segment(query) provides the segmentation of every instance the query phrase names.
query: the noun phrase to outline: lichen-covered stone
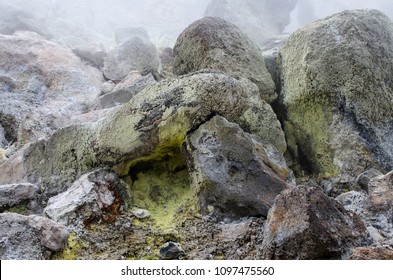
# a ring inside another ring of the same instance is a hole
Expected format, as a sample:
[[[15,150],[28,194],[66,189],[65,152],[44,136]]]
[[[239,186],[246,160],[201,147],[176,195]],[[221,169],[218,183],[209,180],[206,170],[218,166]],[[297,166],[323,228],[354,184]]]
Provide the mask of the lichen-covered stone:
[[[287,188],[287,182],[293,183],[293,174],[287,167],[284,160],[277,150],[269,149],[246,133],[237,125],[229,122],[223,118],[217,116],[208,121],[187,137],[187,157],[191,180],[191,185],[196,191],[202,213],[209,213],[211,206],[217,212],[225,217],[262,216],[267,216],[268,209],[273,205],[275,197],[282,191]]]
[[[343,12],[315,22],[300,29],[292,34],[281,51],[282,86],[281,99],[286,111],[285,129],[290,153],[310,172],[329,176],[339,173],[344,173],[355,176],[372,167],[386,171],[393,167],[392,133],[393,129],[393,85],[392,81],[393,65],[393,26],[388,17],[375,10],[355,10]]]
[[[25,216],[13,213],[0,213],[0,259],[33,259],[37,260],[42,259],[49,259],[53,252],[60,251],[65,245],[68,235],[67,229],[62,225],[43,217],[33,215],[29,216]]]
[[[208,68],[218,70],[239,77],[247,78],[258,86],[262,98],[269,103],[273,102],[276,98],[275,87],[270,75],[266,69],[265,63],[260,50],[257,45],[253,42],[237,27],[231,23],[219,18],[206,17],[191,24],[178,38],[173,51],[174,55],[174,59],[172,63],[173,71],[176,75],[180,75]]]
[[[43,187],[68,186],[77,178],[99,165],[110,165],[122,176],[128,174],[130,167],[142,161],[158,160],[180,152],[180,148],[186,137],[187,133],[195,129],[215,115],[220,115],[232,122],[238,122],[248,110],[256,106],[261,108],[265,106],[259,95],[257,87],[246,79],[237,79],[218,72],[201,72],[177,78],[166,80],[147,88],[136,95],[131,102],[124,105],[114,114],[107,118],[96,123],[90,123],[70,126],[57,131],[47,140],[43,140],[33,144],[25,151],[23,164],[26,176],[33,182],[41,181]],[[276,118],[271,125],[267,125],[248,132],[269,137],[270,131],[275,131],[279,124]]]
[[[266,259],[340,259],[353,247],[361,246],[366,241],[366,227],[357,214],[345,210],[339,203],[328,197],[318,188],[314,187],[300,186],[285,191],[277,197],[275,203],[269,212],[268,218],[264,234],[264,238],[262,246],[262,256]]]
[[[156,47],[151,42],[144,38],[139,36],[135,36],[121,43],[115,48],[113,50],[109,51],[105,59],[104,64],[103,72],[106,78],[115,81],[119,81],[126,77],[132,70],[137,70],[143,74],[152,73],[158,73],[160,62]]]

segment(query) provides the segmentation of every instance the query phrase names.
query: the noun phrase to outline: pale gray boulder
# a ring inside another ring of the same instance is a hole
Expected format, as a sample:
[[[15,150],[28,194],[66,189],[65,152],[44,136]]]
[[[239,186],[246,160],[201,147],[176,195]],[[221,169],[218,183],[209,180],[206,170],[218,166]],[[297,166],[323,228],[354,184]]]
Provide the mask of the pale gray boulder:
[[[285,113],[284,125],[289,151],[303,166],[305,171],[330,177],[341,173],[354,177],[372,167],[387,173],[393,166],[393,100],[393,85],[392,81],[393,65],[393,25],[389,18],[377,10],[354,10],[343,12],[309,24],[292,34],[280,52],[282,88],[280,99]]]
[[[138,36],[135,36],[121,43],[115,48],[108,52],[104,62],[103,72],[106,78],[115,81],[119,81],[126,77],[131,71],[136,70],[143,74],[152,73],[156,74],[159,72],[160,62],[157,50],[154,44],[142,37]]]
[[[276,98],[275,86],[271,77],[266,68],[264,60],[259,47],[252,41],[236,26],[229,22],[219,18],[207,17],[196,21],[186,28],[178,38],[173,50],[174,58],[172,62],[173,74],[180,75],[208,68],[218,70],[239,77],[247,78],[258,86],[262,99],[269,103],[273,102]]]
[[[66,227],[51,220],[43,217],[33,215],[29,216],[25,216],[13,213],[0,213],[0,259],[4,260],[8,259],[19,260],[34,260],[49,259],[52,254],[64,248],[69,234]]]

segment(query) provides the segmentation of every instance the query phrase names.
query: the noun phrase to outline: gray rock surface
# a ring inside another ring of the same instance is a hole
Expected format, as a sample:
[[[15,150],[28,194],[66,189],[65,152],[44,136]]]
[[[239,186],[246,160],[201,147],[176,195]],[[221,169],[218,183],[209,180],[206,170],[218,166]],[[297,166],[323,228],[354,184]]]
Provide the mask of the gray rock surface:
[[[368,186],[371,180],[376,177],[382,175],[383,175],[383,173],[376,169],[369,169],[360,174],[356,179],[356,182],[363,190],[368,191]]]
[[[278,1],[270,0],[245,0],[241,1],[235,0],[211,0],[208,6],[206,7],[204,16],[219,17],[231,22],[239,27],[243,31],[247,33],[255,42],[262,43],[269,38],[279,34],[284,30],[284,27],[290,23],[290,13],[295,7],[298,0],[282,0]]]
[[[13,36],[0,35],[0,85],[2,100],[0,107],[0,121],[3,128],[7,147],[13,144],[20,147],[27,143],[49,135],[56,129],[68,123],[71,116],[83,113],[93,106],[96,96],[101,92],[99,88],[102,82],[102,75],[98,70],[83,64],[78,57],[73,54],[71,50],[48,41],[35,34],[27,32],[20,32]]]
[[[145,38],[146,40],[150,40],[148,33],[143,27],[119,27],[114,30],[114,34],[116,43],[119,44],[126,41],[131,38],[135,36],[139,36]]]
[[[377,10],[355,10],[343,12],[315,22],[300,29],[292,34],[281,51],[282,85],[281,99],[286,111],[286,122],[284,123],[289,149],[293,156],[298,159],[308,172],[326,175],[344,173],[355,176],[370,168],[376,168],[387,173],[393,166],[393,150],[392,146],[393,116],[393,84],[391,80],[393,69],[393,25],[390,19]]]
[[[20,205],[24,203],[28,203],[36,200],[37,196],[39,192],[39,187],[35,185],[27,183],[19,183],[21,184],[0,185],[0,210],[3,211],[8,208]]]
[[[202,214],[212,212],[209,208],[214,207],[214,211],[226,217],[267,216],[268,209],[273,205],[275,197],[282,191],[287,188],[287,181],[293,183],[293,174],[287,167],[284,160],[277,150],[268,150],[264,146],[242,130],[238,125],[230,123],[224,118],[216,116],[201,126],[187,138],[187,157],[191,180],[191,188],[196,190]]]
[[[101,86],[101,92],[102,94],[100,95],[103,95],[111,92],[114,88],[116,86],[114,82],[109,80],[109,81],[104,82]]]
[[[375,177],[369,182],[368,187],[368,193],[370,197],[372,205],[372,209],[377,212],[382,212],[389,213],[393,216],[393,170],[387,174]]]
[[[94,124],[75,125],[58,130],[47,140],[39,141],[29,147],[24,154],[23,164],[26,176],[32,182],[41,181],[45,190],[47,186],[68,186],[77,178],[99,165],[111,165],[120,175],[128,174],[129,168],[141,160],[152,160],[163,159],[167,154],[178,153],[188,133],[210,119],[213,115],[220,115],[232,122],[239,121],[245,113],[254,106],[264,107],[264,102],[260,98],[258,88],[246,79],[237,79],[218,72],[201,72],[194,74],[166,80],[145,89],[135,96],[132,101],[121,107],[116,113],[105,119]],[[270,126],[258,128],[255,132],[264,135],[268,135],[271,129],[275,130],[278,123],[276,119]]]
[[[62,224],[85,227],[89,227],[93,224],[110,223],[116,219],[122,207],[125,208],[130,205],[130,199],[125,186],[116,175],[116,174],[101,169],[82,176],[66,191],[49,199],[47,206],[44,210],[44,214],[53,220]]]
[[[144,38],[139,36],[135,36],[121,43],[117,47],[110,51],[108,53],[105,59],[104,64],[103,72],[106,78],[115,81],[119,81],[126,77],[132,70],[136,70],[140,72],[144,75],[148,73],[159,73],[160,61],[156,47],[151,42]]]
[[[99,97],[99,108],[108,108],[124,104],[131,100],[134,95],[143,90],[147,86],[155,84],[156,82],[152,74],[150,73],[144,76],[143,76],[137,71],[131,71],[131,73],[126,76],[123,80],[114,87],[112,91]]]
[[[163,245],[159,252],[160,254],[160,258],[164,260],[172,260],[177,259],[185,254],[183,250],[180,245],[180,244],[170,241]]]
[[[17,31],[30,31],[39,34],[47,39],[50,39],[54,36],[43,20],[30,13],[26,11],[15,8],[11,6],[7,5],[0,4],[0,34],[8,35],[12,35]]]
[[[85,45],[78,46],[74,48],[73,47],[73,52],[83,60],[87,62],[93,66],[100,69],[104,66],[104,61],[106,56],[106,52],[104,46],[101,44],[87,44]]]
[[[231,23],[219,18],[207,17],[195,22],[188,26],[178,38],[174,48],[174,59],[172,63],[173,71],[176,75],[180,75],[207,68],[215,69],[239,77],[247,78],[258,86],[262,98],[269,103],[273,102],[277,96],[272,79],[266,69],[265,63],[258,46],[253,42],[237,27]]]
[[[65,245],[68,235],[67,229],[62,225],[58,224],[51,220],[43,217],[33,215],[29,216],[25,216],[13,213],[0,213],[0,259],[4,260],[7,259],[30,259],[34,260],[49,259],[53,252],[56,252],[62,249]]]
[[[369,185],[370,191],[369,195],[363,192],[352,191],[342,194],[335,199],[342,204],[344,208],[359,215],[367,227],[370,242],[375,245],[389,245],[393,244],[393,218],[392,203],[391,199],[393,191],[389,185],[390,175],[388,174],[385,176],[378,176],[371,181]]]
[[[366,228],[364,224],[357,214],[345,210],[339,203],[328,197],[323,193],[321,189],[314,187],[300,186],[285,191],[277,197],[275,203],[269,212],[262,245],[262,256],[266,259],[341,259],[354,247],[362,246],[366,241]]]

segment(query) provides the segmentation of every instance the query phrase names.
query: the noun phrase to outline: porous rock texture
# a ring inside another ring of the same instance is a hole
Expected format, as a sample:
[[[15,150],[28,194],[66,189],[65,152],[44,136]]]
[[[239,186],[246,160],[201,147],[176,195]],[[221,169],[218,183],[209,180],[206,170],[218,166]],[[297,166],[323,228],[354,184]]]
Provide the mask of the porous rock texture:
[[[150,73],[147,75],[143,76],[137,71],[131,71],[128,75],[109,92],[99,97],[99,100],[98,100],[100,108],[108,108],[124,104],[131,100],[133,96],[142,90],[146,87],[155,83],[156,82],[152,74]]]
[[[295,7],[298,0],[282,0],[278,1],[272,0],[245,0],[241,1],[237,0],[211,0],[204,13],[205,16],[218,17],[222,18],[236,25],[251,38],[260,45],[270,38],[280,34],[283,32],[285,26],[290,23],[290,13]]]
[[[269,212],[264,234],[264,238],[261,249],[263,258],[268,259],[342,259],[353,248],[365,244],[366,240],[366,228],[364,224],[357,214],[345,210],[339,203],[328,197],[317,187],[299,186],[294,188],[286,190],[277,197],[275,203]]]
[[[0,211],[3,211],[13,207],[18,206],[25,204],[34,204],[35,201],[39,192],[39,187],[35,185],[28,183],[19,183],[21,184],[0,185]],[[30,207],[34,207],[34,205],[30,205]]]
[[[200,70],[207,68],[219,70],[234,76],[247,78],[258,86],[262,98],[269,103],[273,102],[277,96],[272,79],[266,69],[265,63],[258,46],[253,42],[236,26],[231,23],[219,18],[210,17],[206,17],[195,22],[186,28],[178,38],[173,51],[174,55],[174,59],[172,63],[173,71],[176,75],[180,75]]]
[[[357,248],[354,250],[349,258],[351,260],[392,260],[393,258],[393,250],[391,247],[385,246],[383,247],[361,247]]]
[[[225,217],[266,216],[269,209],[273,204],[276,196],[287,187],[287,182],[294,184],[294,177],[292,173],[287,167],[281,154],[272,146],[266,146],[256,141],[253,137],[246,133],[237,125],[229,122],[222,117],[216,116],[209,121],[202,125],[187,137],[187,157],[191,180],[191,186],[197,193],[200,208],[202,213],[217,212]]]
[[[44,214],[53,220],[61,223],[65,225],[71,225],[82,228],[88,227],[92,224],[109,223],[115,220],[121,209],[122,205],[129,205],[129,197],[126,191],[126,186],[119,179],[116,174],[102,169],[100,169],[84,175],[76,181],[73,184],[68,190],[60,194],[49,199],[47,206],[44,210]]]
[[[40,181],[44,189],[49,186],[57,188],[69,186],[73,181],[84,173],[100,165],[112,166],[121,175],[126,175],[131,167],[139,161],[156,159],[160,159],[169,154],[178,153],[188,133],[215,115],[220,115],[232,122],[239,121],[248,110],[254,106],[263,107],[265,102],[260,99],[257,87],[246,79],[237,79],[218,72],[200,72],[178,78],[170,79],[149,87],[134,96],[133,100],[122,107],[114,114],[103,120],[93,124],[74,125],[56,131],[49,139],[36,142],[25,151],[23,164],[26,176],[33,182]],[[259,128],[255,133],[262,135],[269,135],[270,130],[276,131],[279,124],[276,118],[269,126]]]
[[[25,216],[13,213],[0,213],[0,259],[31,259],[35,260],[44,259],[49,259],[53,253],[61,250],[65,246],[68,235],[68,230],[63,226],[49,219],[42,217],[33,215],[29,216]]]
[[[119,81],[126,77],[131,71],[136,70],[143,74],[152,73],[156,74],[159,72],[160,62],[157,50],[154,44],[142,37],[138,36],[134,36],[121,43],[115,48],[108,52],[104,62],[103,72],[106,78],[115,81]]]
[[[338,201],[344,206],[344,208],[357,214],[362,218],[367,227],[371,242],[375,245],[393,245],[393,204],[392,200],[393,194],[393,189],[392,185],[393,177],[393,173],[391,172],[385,175],[381,175],[373,178],[368,184],[367,192],[363,191],[351,191],[340,195],[335,199]]]
[[[97,69],[84,65],[78,57],[73,54],[71,50],[46,40],[37,34],[28,32],[19,32],[13,36],[0,35],[0,90],[2,101],[0,105],[0,121],[4,134],[3,145],[7,148],[14,144],[19,148],[27,143],[49,135],[58,128],[68,123],[71,116],[83,113],[94,105],[95,98],[99,94],[102,81],[102,75]]]
[[[393,91],[392,73],[393,69],[393,26],[390,19],[377,10],[354,10],[343,12],[310,24],[293,33],[281,50],[282,88],[280,99],[286,113],[284,125],[290,153],[303,164],[304,169],[311,173],[329,176],[340,173],[356,176],[372,166],[387,172],[393,167],[393,149],[392,145],[393,117],[392,101]]]

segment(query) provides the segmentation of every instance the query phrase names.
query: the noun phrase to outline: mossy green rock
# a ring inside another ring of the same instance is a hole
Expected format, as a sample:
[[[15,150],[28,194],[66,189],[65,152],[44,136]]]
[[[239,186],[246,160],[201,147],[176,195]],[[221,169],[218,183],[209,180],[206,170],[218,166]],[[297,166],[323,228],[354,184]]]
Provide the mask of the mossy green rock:
[[[233,122],[241,122],[262,139],[267,141],[271,139],[273,145],[282,146],[285,142],[282,131],[276,139],[271,138],[280,129],[280,125],[269,105],[260,98],[258,88],[247,79],[237,79],[218,72],[200,72],[164,81],[145,89],[111,116],[92,124],[75,125],[59,130],[48,139],[40,141],[30,146],[24,154],[24,171],[29,180],[33,182],[40,181],[44,189],[53,189],[54,193],[65,190],[75,179],[99,166],[110,166],[121,176],[127,175],[132,167],[140,162],[159,161],[178,154],[187,134],[196,129],[215,115],[220,115]],[[256,106],[262,108],[269,108],[266,115],[256,113],[258,118],[265,126],[254,126],[248,119],[246,113]],[[267,125],[264,119],[270,120]]]
[[[286,111],[285,129],[289,151],[309,171],[315,174],[330,175],[344,173],[355,176],[371,167],[378,167],[385,170],[393,168],[393,100],[393,26],[391,21],[378,10],[355,10],[343,12],[315,22],[300,29],[291,36],[281,51],[282,86],[281,99]]]
[[[176,75],[180,75],[208,68],[218,70],[239,77],[247,78],[258,86],[262,98],[269,103],[273,102],[276,98],[275,86],[270,75],[267,71],[263,57],[258,46],[252,41],[235,25],[220,18],[206,17],[191,24],[178,38],[174,48],[173,70]]]

